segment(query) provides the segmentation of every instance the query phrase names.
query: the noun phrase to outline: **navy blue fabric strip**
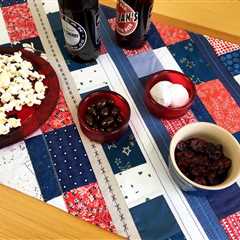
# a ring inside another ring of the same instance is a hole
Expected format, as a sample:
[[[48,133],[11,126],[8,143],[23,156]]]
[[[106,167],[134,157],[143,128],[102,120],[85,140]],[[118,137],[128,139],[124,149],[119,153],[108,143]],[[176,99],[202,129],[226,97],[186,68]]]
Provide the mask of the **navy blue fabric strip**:
[[[231,94],[232,96],[238,104],[239,106],[240,104],[240,87],[238,83],[234,80],[232,75],[231,74],[226,68],[217,56],[211,46],[207,40],[207,39],[200,35],[192,33],[190,33],[191,37],[194,41],[202,55],[205,60],[210,63],[215,74],[218,78],[221,81]]]
[[[48,201],[62,194],[62,191],[57,179],[57,176],[50,157],[47,146],[43,135],[41,135],[25,140],[25,142],[27,147],[32,163],[41,191],[43,197],[45,201]]]
[[[124,54],[121,48],[118,47],[112,39],[114,39],[114,35],[108,24],[108,22],[101,11],[101,29],[102,35],[104,42],[109,54],[110,54],[112,59],[116,64],[121,75],[126,85],[130,92],[132,97],[137,104],[138,109],[140,112],[144,120],[154,137],[159,146],[164,157],[166,160],[168,157],[168,151],[170,140],[170,138],[164,126],[160,123],[159,119],[156,118],[151,115],[143,103],[144,88],[138,78],[138,77],[129,61]]]

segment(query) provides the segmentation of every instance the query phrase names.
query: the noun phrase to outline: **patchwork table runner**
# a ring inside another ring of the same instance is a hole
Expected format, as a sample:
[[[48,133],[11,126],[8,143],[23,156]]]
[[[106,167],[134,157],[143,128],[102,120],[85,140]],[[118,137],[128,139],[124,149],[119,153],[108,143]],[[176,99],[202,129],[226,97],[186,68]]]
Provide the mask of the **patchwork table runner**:
[[[117,233],[130,239],[145,239],[178,240],[187,239],[198,240],[205,239],[218,240],[229,239],[236,240],[240,239],[240,182],[227,189],[201,196],[191,193],[182,192],[175,184],[169,174],[167,166],[170,139],[178,129],[187,124],[198,121],[213,122],[227,129],[240,141],[240,74],[240,46],[206,36],[202,36],[160,23],[153,19],[147,43],[141,49],[132,51],[119,48],[114,41],[115,10],[101,5],[101,27],[102,41],[101,54],[97,60],[86,64],[80,64],[71,60],[64,47],[64,40],[59,15],[57,1],[49,0],[42,1],[34,0],[0,0],[0,44],[6,46],[20,44],[29,49],[42,53],[54,67],[58,75],[62,90],[57,107],[47,122],[30,137],[21,142],[0,150],[0,183],[4,184],[105,229]],[[77,107],[82,97],[91,91],[99,89],[109,89],[119,92],[128,100],[132,112],[130,126],[126,134],[116,143],[100,145],[90,141],[80,131],[77,119]],[[143,101],[144,85],[146,80],[150,75],[164,69],[171,69],[183,72],[189,76],[196,85],[198,95],[190,111],[184,117],[174,120],[159,120],[152,116],[146,108]]]

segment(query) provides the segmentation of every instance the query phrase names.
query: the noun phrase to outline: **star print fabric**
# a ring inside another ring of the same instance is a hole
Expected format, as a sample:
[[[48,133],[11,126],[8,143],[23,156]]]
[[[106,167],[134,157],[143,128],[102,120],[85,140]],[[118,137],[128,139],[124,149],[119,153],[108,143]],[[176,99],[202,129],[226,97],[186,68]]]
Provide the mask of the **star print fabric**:
[[[145,163],[145,160],[143,155],[130,128],[129,128],[127,133],[122,136],[118,141],[112,144],[104,144],[103,147],[111,166],[114,173],[115,174]]]

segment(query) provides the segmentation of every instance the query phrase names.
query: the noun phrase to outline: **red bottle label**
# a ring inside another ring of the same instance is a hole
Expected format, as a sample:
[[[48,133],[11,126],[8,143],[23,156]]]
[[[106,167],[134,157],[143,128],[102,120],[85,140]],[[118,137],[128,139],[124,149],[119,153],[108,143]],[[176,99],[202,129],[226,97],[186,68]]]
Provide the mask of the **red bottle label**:
[[[136,29],[138,25],[139,13],[134,11],[126,2],[122,0],[118,0],[117,9],[116,31],[121,35],[123,36],[127,36],[134,32]]]

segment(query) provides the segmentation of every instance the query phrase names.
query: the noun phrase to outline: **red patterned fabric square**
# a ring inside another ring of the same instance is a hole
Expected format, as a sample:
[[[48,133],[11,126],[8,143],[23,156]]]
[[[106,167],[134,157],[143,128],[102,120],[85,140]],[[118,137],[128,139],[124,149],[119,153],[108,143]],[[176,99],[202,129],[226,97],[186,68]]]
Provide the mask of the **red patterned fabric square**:
[[[224,228],[230,240],[239,240],[240,238],[240,212],[238,212],[225,218],[220,221],[220,222]]]
[[[123,50],[125,54],[125,55],[129,57],[134,56],[138,54],[146,52],[151,50],[151,47],[147,41],[143,46],[144,47],[142,47],[138,49],[128,50],[130,49],[123,49]],[[108,20],[109,24],[113,31],[115,31],[116,23],[115,18],[112,18]]]
[[[209,42],[214,49],[217,55],[222,55],[226,53],[232,52],[233,51],[238,50],[240,49],[240,45],[231,43],[223,40],[217,39],[207,36],[208,37],[206,37]]]
[[[47,121],[41,126],[41,130],[45,133],[52,131],[55,129],[57,129],[73,124],[73,120],[70,112],[69,111],[67,106],[62,92],[60,92],[59,99],[56,108]]]
[[[168,131],[170,136],[173,137],[176,132],[181,128],[188,124],[192,123],[197,122],[197,120],[194,115],[191,111],[188,111],[185,115],[180,118],[171,120],[161,120],[164,125]]]
[[[208,111],[216,123],[220,126],[224,128],[233,133],[240,131],[240,108],[230,94],[225,88],[219,80],[214,80],[204,83],[200,84],[196,86],[198,95]]]
[[[153,20],[153,22],[156,28],[161,36],[162,39],[166,45],[171,45],[185,40],[190,39],[190,35],[184,30],[176,27],[165,24],[160,23],[157,21]]]
[[[31,14],[27,3],[22,3],[24,4],[18,4],[2,8],[2,12],[11,41],[13,42],[31,38],[38,36],[38,34]]]
[[[69,213],[82,219],[93,224],[95,224],[105,229],[110,231],[115,232],[115,228],[112,222],[111,217],[107,208],[103,197],[97,183],[91,183],[91,184],[75,189],[65,193],[64,197]]]

